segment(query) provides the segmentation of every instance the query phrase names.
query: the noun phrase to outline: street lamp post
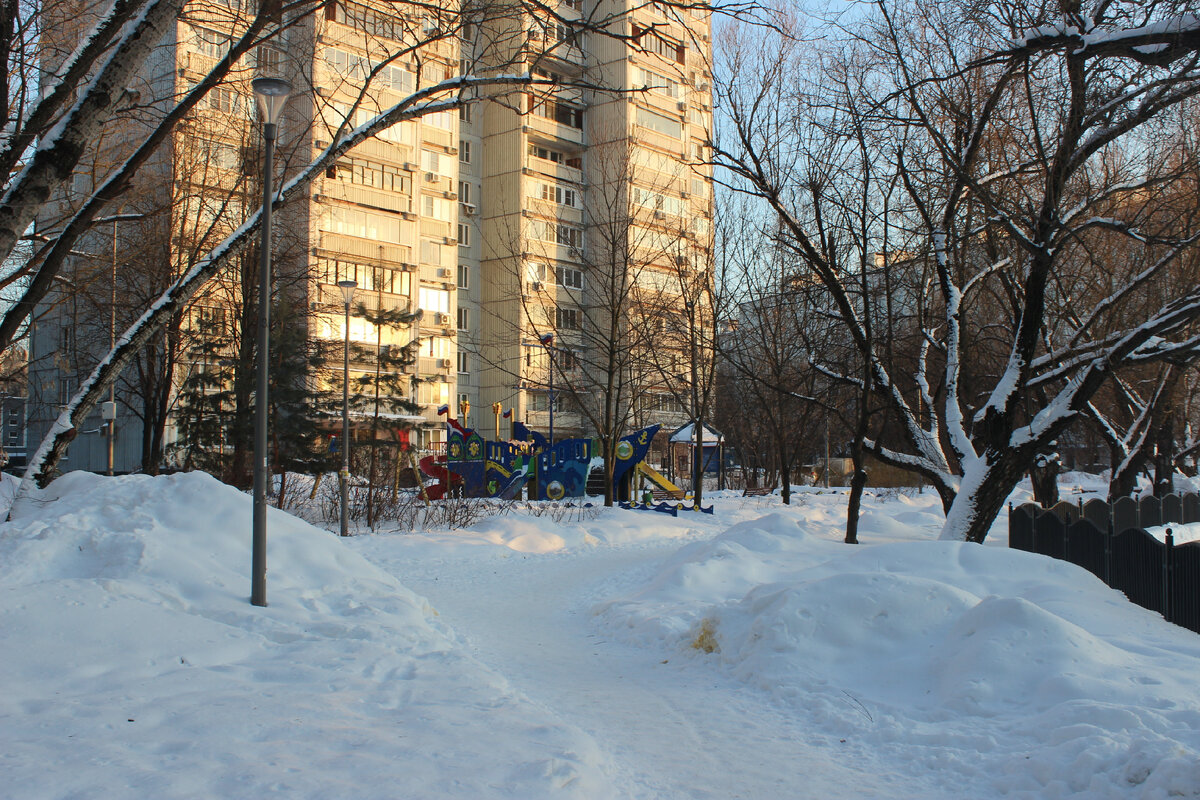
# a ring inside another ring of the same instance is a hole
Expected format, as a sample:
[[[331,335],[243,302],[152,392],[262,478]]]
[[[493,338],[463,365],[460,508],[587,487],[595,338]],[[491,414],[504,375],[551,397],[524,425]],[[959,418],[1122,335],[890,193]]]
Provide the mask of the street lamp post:
[[[553,347],[554,335],[550,332],[540,337],[540,341],[546,349],[548,356],[549,377],[548,386],[549,424],[548,438],[549,446],[553,448],[554,442],[554,412],[555,408],[554,385],[554,364]]]
[[[348,401],[349,369],[349,348],[350,344],[349,323],[350,307],[357,285],[355,280],[342,280],[337,284],[343,295],[345,312],[345,328],[343,362],[342,455],[342,468],[339,474],[340,482],[340,536],[349,536],[348,497],[348,489],[350,474],[350,430]]]
[[[271,285],[271,216],[274,150],[278,121],[291,90],[289,82],[276,78],[258,78],[251,81],[263,123],[264,149],[263,203],[261,227],[257,341],[257,355],[253,487],[252,535],[252,581],[251,604],[266,607],[266,486],[268,478],[268,435],[269,308]]]

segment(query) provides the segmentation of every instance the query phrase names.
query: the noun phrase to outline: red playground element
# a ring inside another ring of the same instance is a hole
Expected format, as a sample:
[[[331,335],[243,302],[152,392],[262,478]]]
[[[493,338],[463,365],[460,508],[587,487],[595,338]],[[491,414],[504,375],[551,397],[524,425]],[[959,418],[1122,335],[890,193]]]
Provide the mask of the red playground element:
[[[443,498],[452,482],[456,485],[461,485],[463,481],[462,477],[447,470],[445,456],[435,456],[431,455],[420,459],[419,466],[422,472],[438,481],[425,487],[425,494],[429,500],[435,500]]]

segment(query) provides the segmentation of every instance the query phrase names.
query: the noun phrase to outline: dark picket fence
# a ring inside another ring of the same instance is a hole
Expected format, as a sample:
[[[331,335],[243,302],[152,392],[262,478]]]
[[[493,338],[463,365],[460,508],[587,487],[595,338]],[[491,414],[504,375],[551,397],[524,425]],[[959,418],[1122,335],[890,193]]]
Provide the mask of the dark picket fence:
[[[1079,504],[1061,502],[1049,509],[1030,503],[1009,509],[1009,547],[1069,561],[1088,570],[1139,605],[1158,612],[1170,621],[1200,634],[1200,540],[1176,546],[1170,531],[1165,544],[1146,532],[1146,528],[1177,523],[1200,522],[1200,496],[1171,494],[1164,497],[1121,498],[1111,505],[1099,499]]]

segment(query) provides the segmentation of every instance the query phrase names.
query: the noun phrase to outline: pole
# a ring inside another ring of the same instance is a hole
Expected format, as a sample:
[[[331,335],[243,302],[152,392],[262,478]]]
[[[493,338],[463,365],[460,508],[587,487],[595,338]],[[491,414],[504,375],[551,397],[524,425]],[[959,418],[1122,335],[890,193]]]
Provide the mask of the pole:
[[[257,342],[257,360],[254,451],[253,492],[252,588],[251,603],[257,606],[266,606],[266,490],[268,459],[267,427],[268,423],[269,314],[271,283],[271,214],[274,152],[276,129],[275,123],[266,123],[263,127],[265,144],[262,222],[260,252]]]
[[[117,248],[118,222],[114,218],[113,225],[112,258],[110,308],[110,351],[115,349],[115,339],[116,313],[115,309],[117,294],[116,288],[117,272]],[[115,381],[110,385],[109,400],[113,418],[108,421],[107,462],[106,474],[111,478],[114,474],[114,449],[116,417],[115,390]]]
[[[340,536],[349,536],[348,499],[348,486],[350,475],[350,427],[348,414],[349,350],[350,339],[349,332],[350,299],[346,297],[345,308],[345,328],[343,360],[342,449],[342,468],[339,475],[340,481]]]
[[[554,383],[554,360],[551,345],[546,344],[549,363],[549,435],[548,439],[551,449],[554,444],[554,414],[555,406]]]

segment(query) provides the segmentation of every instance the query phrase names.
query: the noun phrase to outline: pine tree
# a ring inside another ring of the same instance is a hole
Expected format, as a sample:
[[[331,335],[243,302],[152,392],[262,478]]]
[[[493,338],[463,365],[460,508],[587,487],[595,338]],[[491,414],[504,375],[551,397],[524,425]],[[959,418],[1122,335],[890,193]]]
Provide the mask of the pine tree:
[[[415,380],[411,367],[416,361],[419,342],[416,338],[403,345],[384,345],[384,329],[397,330],[408,329],[421,313],[397,309],[369,308],[359,303],[353,313],[375,327],[376,341],[373,348],[352,342],[350,358],[354,362],[374,363],[374,369],[352,377],[350,403],[353,408],[369,413],[367,446],[368,450],[366,513],[368,527],[373,527],[377,515],[380,472],[392,478],[399,468],[400,448],[395,432],[412,424],[403,418],[420,413],[420,406],[411,401],[410,396]],[[388,457],[384,457],[380,450],[387,451]]]

